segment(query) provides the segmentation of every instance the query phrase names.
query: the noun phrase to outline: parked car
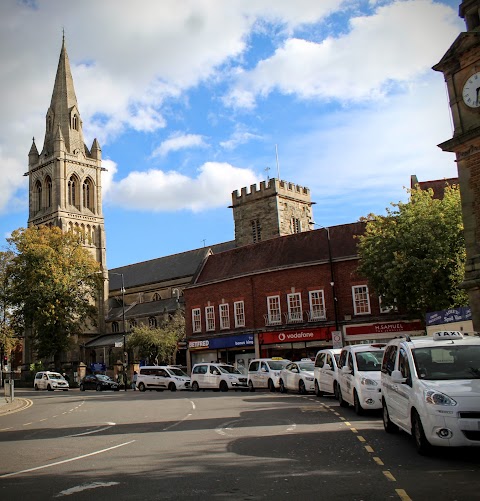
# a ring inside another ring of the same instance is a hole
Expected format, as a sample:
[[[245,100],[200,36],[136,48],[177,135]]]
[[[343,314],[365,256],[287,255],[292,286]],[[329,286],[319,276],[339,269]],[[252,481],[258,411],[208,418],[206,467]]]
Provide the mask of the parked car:
[[[177,367],[169,366],[143,366],[139,368],[137,377],[136,386],[140,391],[152,390],[163,391],[167,389],[171,391],[190,389],[191,381],[189,376],[184,371]]]
[[[250,361],[248,369],[248,385],[251,392],[258,388],[268,388],[271,392],[275,392],[279,387],[279,381],[280,371],[292,361],[278,357],[274,357],[270,358],[266,358],[254,359]]]
[[[200,363],[195,365],[192,369],[191,378],[192,390],[197,391],[207,389],[218,389],[221,391],[227,391],[230,389],[240,389],[247,390],[247,377],[239,371],[233,365],[218,363]]]
[[[340,348],[323,349],[318,352],[315,359],[314,371],[315,385],[315,392],[317,396],[323,396],[325,393],[334,395],[337,400],[338,398],[338,361],[340,356],[341,350]]]
[[[388,343],[383,359],[381,375],[383,414],[384,429],[390,433],[401,429],[413,436],[418,452],[424,454],[430,452],[433,446],[480,446],[480,337],[463,335],[460,331],[441,331],[427,337],[393,339]]]
[[[34,390],[47,390],[51,391],[58,390],[69,391],[69,383],[60,373],[52,371],[42,371],[36,373],[34,381]]]
[[[338,399],[342,407],[353,405],[357,414],[360,415],[366,410],[377,409],[382,409],[380,377],[383,353],[384,353],[385,344],[381,343],[365,344],[350,345],[343,348],[340,354],[339,360],[338,387]]]
[[[314,363],[311,359],[307,359],[297,362],[292,362],[288,364],[280,371],[279,382],[280,392],[285,393],[289,390],[297,391],[301,394],[305,394],[308,392],[314,392],[315,388],[314,383]]]
[[[119,384],[111,379],[110,377],[102,374],[89,374],[84,377],[81,381],[79,387],[81,391],[90,390],[94,390],[99,391],[108,390],[119,391]]]

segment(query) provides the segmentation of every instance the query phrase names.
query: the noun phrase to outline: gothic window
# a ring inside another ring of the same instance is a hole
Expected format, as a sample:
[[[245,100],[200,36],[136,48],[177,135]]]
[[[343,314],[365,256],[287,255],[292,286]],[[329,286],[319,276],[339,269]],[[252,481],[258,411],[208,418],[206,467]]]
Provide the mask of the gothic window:
[[[256,220],[251,220],[251,226],[253,242],[254,243],[261,241],[261,228],[259,219],[254,219]]]
[[[37,212],[41,210],[42,204],[42,185],[41,183],[38,179],[35,184],[34,195],[35,193],[34,202],[34,211]]]
[[[292,218],[292,232],[295,233],[300,233],[301,231],[301,224],[300,219],[296,218]]]
[[[152,300],[154,301],[158,301],[161,300],[161,295],[158,293],[154,293],[153,296]]]
[[[83,203],[84,207],[90,209],[92,212],[94,207],[93,200],[93,184],[91,180],[87,178],[84,182],[83,185]]]
[[[114,333],[119,332],[119,326],[118,322],[112,322],[112,332]]]
[[[149,317],[148,321],[149,323],[149,327],[152,328],[156,328],[157,326],[157,319],[154,317]]]
[[[52,118],[50,115],[47,119],[47,130],[49,133],[52,129]]]
[[[78,118],[77,114],[74,114],[72,118],[72,129],[77,130],[78,130]]]
[[[76,207],[79,208],[78,180],[77,180],[76,176],[72,175],[69,180],[68,183],[68,204]]]
[[[52,181],[51,179],[48,175],[45,180],[46,193],[45,194],[45,206],[49,209],[52,205]]]
[[[131,329],[135,329],[133,328],[137,327],[137,321],[135,319],[131,319],[129,322],[129,328]]]

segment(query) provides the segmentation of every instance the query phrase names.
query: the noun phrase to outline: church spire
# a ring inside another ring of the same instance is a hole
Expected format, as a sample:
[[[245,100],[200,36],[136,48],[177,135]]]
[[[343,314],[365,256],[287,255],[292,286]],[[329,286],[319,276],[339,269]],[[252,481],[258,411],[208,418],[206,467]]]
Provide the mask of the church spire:
[[[50,106],[47,112],[46,121],[46,129],[45,138],[42,155],[51,155],[54,150],[54,144],[59,126],[65,142],[66,151],[71,154],[79,153],[86,154],[82,129],[82,124],[78,107],[65,41],[65,37],[63,32],[62,39],[62,44],[56,76]]]

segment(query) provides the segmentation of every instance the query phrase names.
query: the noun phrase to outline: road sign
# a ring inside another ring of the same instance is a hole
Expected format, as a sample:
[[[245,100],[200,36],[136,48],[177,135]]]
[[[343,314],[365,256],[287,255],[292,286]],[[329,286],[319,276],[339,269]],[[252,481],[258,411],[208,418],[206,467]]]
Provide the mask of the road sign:
[[[343,346],[342,334],[341,331],[333,331],[332,334],[332,338],[333,348],[342,348]]]

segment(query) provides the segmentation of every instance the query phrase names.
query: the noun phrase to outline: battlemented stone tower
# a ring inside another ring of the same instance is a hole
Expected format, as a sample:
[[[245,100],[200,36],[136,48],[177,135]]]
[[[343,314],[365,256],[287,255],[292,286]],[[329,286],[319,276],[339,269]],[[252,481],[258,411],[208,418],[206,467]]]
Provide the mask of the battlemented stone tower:
[[[106,270],[106,248],[104,222],[102,211],[101,178],[101,150],[97,139],[94,140],[90,151],[84,143],[81,118],[75,93],[68,55],[67,55],[64,36],[50,105],[46,115],[46,129],[43,149],[39,155],[34,139],[29,154],[29,170],[25,175],[29,175],[29,213],[28,226],[46,225],[59,227],[64,231],[78,232],[85,246],[100,264],[102,269]],[[105,300],[108,295],[108,282],[106,279],[99,300],[99,314],[97,331],[104,332]]]
[[[235,239],[237,247],[277,237],[310,230],[313,218],[311,197],[309,189],[281,180],[273,178],[266,181],[261,181],[259,190],[256,185],[251,185],[248,193],[246,187],[242,188],[240,195],[237,190],[232,193],[232,205],[235,228]]]
[[[464,286],[468,291],[474,329],[480,332],[480,0],[464,0],[459,6],[459,15],[465,20],[467,31],[460,34],[434,69],[443,73],[447,87],[454,128],[453,138],[439,145],[442,150],[455,153],[462,201],[462,208],[467,257]]]

